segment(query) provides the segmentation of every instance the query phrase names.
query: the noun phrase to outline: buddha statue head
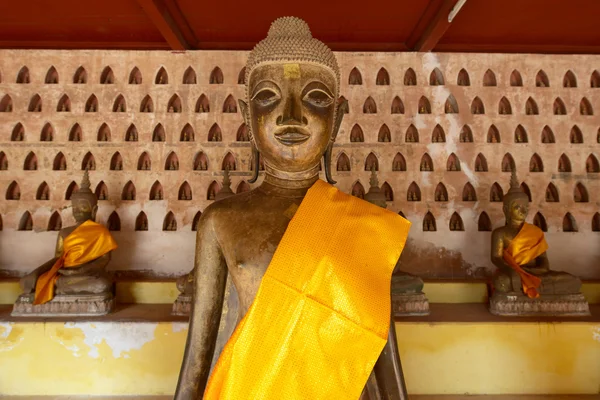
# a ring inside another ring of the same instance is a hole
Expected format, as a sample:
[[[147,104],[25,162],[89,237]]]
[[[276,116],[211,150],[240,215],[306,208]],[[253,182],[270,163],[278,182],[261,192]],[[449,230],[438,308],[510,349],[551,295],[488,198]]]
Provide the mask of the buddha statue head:
[[[506,219],[506,223],[520,224],[524,222],[527,216],[529,207],[529,199],[526,193],[524,192],[519,184],[516,173],[516,168],[513,164],[512,166],[510,188],[506,195],[504,195],[503,202],[503,209]]]
[[[259,169],[259,155],[263,159],[266,173],[280,176],[289,179],[305,179],[317,176],[321,159],[323,156],[326,177],[329,183],[335,183],[331,177],[331,151],[343,114],[337,100],[339,95],[340,77],[339,68],[334,54],[325,44],[313,38],[308,26],[303,20],[293,17],[282,17],[273,22],[266,38],[256,45],[249,55],[246,67],[246,101],[238,101],[247,126],[253,151],[254,175],[249,182],[256,182]]]
[[[72,211],[75,220],[79,223],[89,220],[95,221],[95,219],[98,207],[97,204],[98,201],[96,196],[90,189],[91,186],[87,169],[86,168],[79,190],[71,195]]]

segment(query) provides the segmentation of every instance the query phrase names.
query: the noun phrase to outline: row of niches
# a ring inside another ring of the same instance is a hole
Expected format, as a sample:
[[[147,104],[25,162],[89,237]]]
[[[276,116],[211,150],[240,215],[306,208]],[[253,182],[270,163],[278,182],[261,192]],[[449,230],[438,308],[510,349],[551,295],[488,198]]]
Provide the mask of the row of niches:
[[[97,83],[105,85],[116,84],[122,83],[113,70],[112,66],[105,66],[95,80],[84,66],[78,67],[71,75],[66,71],[59,72],[55,66],[50,66],[42,80],[42,77],[37,77],[31,74],[27,65],[21,67],[15,76],[14,82],[18,84],[27,84],[39,82],[46,84],[55,84],[64,83],[64,75],[71,76],[66,79],[66,83],[80,84]],[[164,66],[160,66],[152,77],[151,82],[157,85],[166,85],[178,82],[182,84],[196,84],[200,81],[194,68],[190,66],[186,69],[182,76],[178,79],[172,77]],[[129,72],[126,79],[127,84],[138,85],[148,82],[143,77],[139,67],[133,67]],[[221,67],[215,66],[210,72],[206,80],[207,84],[222,84],[226,83]],[[245,67],[239,71],[236,83],[241,85],[245,83]],[[227,83],[234,81],[228,79]]]
[[[66,141],[75,142],[90,141],[89,135],[84,133],[82,126],[77,122],[72,125],[65,134],[59,133],[50,122],[45,123],[40,131],[39,138],[40,142]],[[122,140],[126,142],[139,142],[141,137],[153,142],[174,142],[162,123],[157,123],[154,127],[149,135],[140,131],[134,123],[130,123],[126,129],[119,135]],[[94,130],[92,140],[99,142],[110,142],[119,140],[113,133],[113,129],[106,123],[102,123],[97,130]],[[196,131],[191,123],[185,123],[181,129],[177,131],[177,137],[179,142],[195,142],[197,136]],[[223,142],[224,133],[219,124],[215,122],[210,127],[204,136],[206,142]],[[27,141],[32,141],[28,136],[25,127],[22,123],[18,122],[10,132],[10,141],[16,142]],[[235,142],[250,142],[250,135],[246,124],[242,123],[237,130],[235,136]]]
[[[63,133],[58,132],[50,122],[45,122],[40,131],[39,142],[65,141],[74,142],[90,141],[105,142],[118,141],[120,136],[124,142],[139,142],[141,136],[145,139],[154,142],[176,141],[176,137],[181,142],[191,142],[196,141],[196,131],[190,123],[186,123],[175,135],[168,135],[164,125],[160,122],[156,124],[149,135],[145,134],[140,135],[140,131],[134,123],[130,123],[127,128],[116,137],[108,123],[102,123],[98,128],[93,130],[91,135],[83,130],[82,126],[76,122]],[[523,125],[518,124],[511,133],[511,138],[507,140],[506,133],[501,133],[499,128],[495,124],[491,124],[485,132],[474,132],[470,125],[464,124],[461,129],[457,141],[461,143],[471,143],[475,142],[474,138],[485,138],[485,143],[503,143],[512,141],[514,143],[534,143],[536,139],[530,139],[530,134]],[[584,131],[575,123],[568,131],[559,131],[556,135],[550,126],[545,125],[539,134],[539,143],[550,144],[557,143],[557,136],[559,143],[568,143],[561,138],[568,138],[568,142],[574,144],[585,144],[584,138],[593,134]],[[414,124],[410,124],[400,135],[392,135],[392,130],[384,122],[377,131],[377,143],[401,142],[396,136],[404,137],[404,143],[414,143],[427,142],[419,130]],[[335,139],[339,142],[344,142],[346,138],[352,143],[364,143],[366,134],[360,124],[356,123],[352,127],[349,134],[345,137],[341,134]],[[18,121],[10,132],[10,141],[16,142],[29,141],[34,141],[37,136],[28,137],[24,124]],[[447,143],[447,132],[440,124],[436,124],[428,135],[430,143]],[[223,131],[219,124],[215,122],[209,128],[204,141],[209,142],[222,142],[224,135]],[[242,123],[237,129],[235,136],[235,142],[249,142],[251,137],[246,123]],[[595,132],[595,141],[600,144],[600,128]],[[0,141],[4,141],[2,134]]]
[[[500,143],[509,142],[507,139],[501,140],[505,133],[501,134],[500,130],[495,124],[491,124],[486,132],[477,132],[474,134],[473,129],[467,124],[462,126],[458,138],[458,142],[463,143],[471,143],[475,142],[474,138],[485,138],[485,143]],[[550,126],[546,125],[542,128],[539,137],[539,143],[548,144],[557,143],[557,135],[560,143],[564,141],[560,138],[567,137],[569,142],[575,144],[584,144],[584,133],[580,127],[575,123],[568,132],[560,132],[556,135]],[[422,136],[414,124],[410,124],[402,134],[405,143],[414,143],[427,142],[426,140],[422,140]],[[522,124],[517,124],[512,134],[512,143],[530,143],[528,130]],[[429,143],[443,143],[447,142],[447,135],[445,130],[440,124],[436,124],[431,131],[431,135],[427,135],[429,138]],[[363,129],[359,123],[353,125],[350,131],[349,140],[352,143],[360,143],[365,142],[365,134]],[[377,134],[377,142],[399,142],[400,140],[395,140],[388,125],[384,123],[380,127]],[[600,144],[600,127],[595,133],[596,142]]]
[[[178,224],[176,216],[172,211],[168,211],[159,225],[150,224],[147,214],[143,211],[139,212],[133,221],[122,221],[117,211],[113,211],[106,220],[105,224],[110,231],[121,231],[123,226],[131,226],[136,231],[147,231],[151,230],[178,231]],[[449,220],[441,222],[441,217],[436,218],[430,210],[422,219],[422,231],[427,232],[434,232],[439,230],[439,223],[448,224],[448,231],[465,231],[465,224],[459,212],[453,212]],[[580,232],[578,222],[571,213],[567,212],[563,218],[561,232]],[[34,226],[33,216],[29,211],[25,211],[19,220],[15,230],[22,231],[32,231]],[[48,231],[59,231],[63,226],[61,214],[55,210],[44,225]],[[491,232],[493,224],[487,212],[482,211],[477,218],[477,230],[481,232]],[[533,224],[537,226],[544,232],[548,232],[548,224],[542,212],[537,212],[533,219]],[[596,212],[591,219],[591,232],[600,232],[600,213]],[[191,230],[196,231],[201,214],[199,210],[192,219]],[[3,230],[2,218],[0,214],[0,231]],[[42,222],[36,221],[36,229]],[[404,217],[402,211],[398,213]]]
[[[440,86],[456,84],[458,86],[471,86],[471,78],[469,72],[464,68],[459,71],[455,79],[447,79],[440,69],[436,67],[431,71],[425,84],[432,86]],[[404,73],[402,80],[403,86],[416,86],[421,84],[413,68],[408,68]],[[498,86],[498,80],[495,72],[491,69],[487,69],[483,75],[481,81],[481,85],[485,87],[494,87]],[[382,66],[375,76],[375,84],[378,86],[386,86],[392,84],[388,71]],[[567,70],[564,75],[562,81],[562,87],[567,88],[578,88],[578,79],[573,71]],[[532,81],[535,87],[551,87],[550,81],[547,74],[543,70],[539,70]],[[350,72],[348,76],[348,85],[363,85],[363,73],[355,66]],[[520,87],[524,86],[524,81],[521,73],[516,69],[512,71],[508,81],[511,87]],[[589,77],[589,88],[600,88],[600,72],[594,70]]]
[[[184,112],[211,113],[211,106],[209,98],[205,94],[201,94],[194,103],[193,109],[188,108],[193,104],[186,104],[178,94],[173,94],[163,106],[157,107],[151,95],[145,95],[139,103],[139,107],[128,102],[123,94],[118,94],[110,103],[100,107],[96,94],[91,94],[86,101],[76,108],[68,94],[63,94],[57,99],[51,102],[57,104],[50,107],[57,112],[74,112],[78,110],[87,113],[106,111],[116,113],[134,112],[147,113],[180,113]],[[511,115],[521,108],[523,115],[540,115],[541,108],[533,97],[528,97],[524,103],[514,107],[508,98],[503,95],[498,102],[495,109],[498,115]],[[480,97],[476,96],[472,99],[470,105],[460,106],[453,94],[449,94],[441,111],[446,114],[457,114],[467,106],[471,115],[486,115],[486,106]],[[552,115],[572,115],[572,110],[583,116],[593,116],[594,108],[591,103],[586,97],[582,97],[576,110],[568,109],[561,97],[556,97],[553,102],[552,109]],[[43,98],[38,94],[34,94],[26,105],[21,106],[21,110],[33,113],[45,111]],[[426,114],[439,113],[432,109],[431,101],[425,96],[420,96],[414,114]],[[18,111],[10,94],[6,93],[0,100],[0,112],[9,112]],[[376,114],[380,111],[376,101],[372,96],[368,96],[363,103],[362,114]],[[389,106],[390,114],[406,114],[405,104],[400,97],[396,95]],[[237,113],[237,103],[234,97],[230,94],[225,99],[220,110],[224,113]],[[349,105],[342,110],[348,114],[353,108]],[[342,102],[346,100],[343,96],[337,101]]]
[[[204,151],[197,151],[190,166],[193,171],[225,170],[232,171],[240,171],[244,169],[231,151],[227,151],[221,159],[218,168],[213,168],[208,156]],[[113,153],[107,166],[110,171],[130,171],[135,169],[125,163],[121,152],[117,151]],[[166,155],[160,169],[154,166],[154,170],[161,170],[163,165],[165,171],[176,171],[180,170],[180,162],[176,151],[171,151]],[[32,171],[50,169],[41,167],[35,152],[30,151],[26,156],[23,162],[23,170],[28,171]],[[55,171],[64,171],[72,169],[67,162],[67,158],[63,152],[61,150],[55,155],[50,168]],[[145,151],[140,154],[134,167],[139,171],[152,171],[152,159],[149,152]],[[93,151],[86,152],[81,161],[81,170],[88,170],[92,171],[105,169],[98,167]],[[8,156],[2,151],[0,151],[0,171],[5,171],[9,170],[9,163]],[[264,170],[264,165],[261,157],[259,165],[260,170]],[[250,171],[253,163],[249,163]],[[245,164],[245,160],[240,163]]]
[[[154,99],[149,95],[145,95],[139,103],[139,107],[133,106],[127,100],[123,94],[117,94],[113,100],[105,106],[101,107],[98,98],[95,94],[91,94],[86,101],[77,107],[77,103],[72,102],[68,94],[62,94],[56,102],[56,107],[51,106],[52,111],[69,113],[76,112],[94,113],[104,111],[116,113],[136,112],[145,113],[156,113],[160,112],[169,113],[185,113],[189,111],[197,113],[211,113],[211,107],[209,99],[205,94],[201,94],[195,102],[193,110],[188,109],[186,104],[178,94],[173,94],[166,103],[161,107],[155,107]],[[47,110],[44,105],[44,100],[40,95],[36,93],[30,99],[27,105],[23,104],[22,110],[32,113],[40,113]],[[230,93],[225,99],[220,110],[224,113],[232,114],[237,113],[237,101]],[[15,107],[13,100],[10,94],[5,94],[0,100],[0,112],[9,112],[18,111]],[[213,113],[216,110],[212,108]]]
[[[186,180],[177,188],[170,188],[171,190],[167,192],[160,181],[156,180],[150,187],[146,189],[148,196],[146,199],[140,192],[132,181],[128,181],[119,191],[118,196],[115,197],[109,196],[109,189],[107,185],[104,181],[100,181],[96,186],[94,192],[99,201],[107,201],[119,199],[125,201],[133,201],[145,199],[153,201],[161,201],[169,199],[168,193],[174,192],[177,200],[188,201],[197,200],[191,185]],[[45,181],[40,184],[35,192],[35,199],[45,201],[56,200],[49,185]],[[12,181],[9,185],[6,191],[6,200],[25,200],[27,196],[23,196],[19,185],[17,181]],[[221,189],[221,185],[215,180],[212,180],[205,189],[204,198],[206,200],[213,201]],[[64,196],[64,200],[69,201],[72,195],[79,190],[79,185],[73,180],[64,190]],[[236,194],[245,192],[250,190],[250,186],[246,181],[242,180],[236,186],[234,190]],[[172,181],[166,180],[170,186]],[[52,186],[56,189],[56,184]],[[63,197],[61,192],[60,199]]]
[[[72,79],[68,79],[68,83],[79,84],[87,84],[95,81],[101,84],[111,84],[120,83],[111,66],[105,66],[95,80],[90,81],[91,76],[83,65],[72,73]],[[189,66],[180,78],[174,80],[183,84],[197,84],[199,80],[193,67]],[[446,78],[439,68],[434,68],[429,75],[428,84],[432,86],[446,85]],[[169,71],[161,65],[152,78],[153,84],[170,84]],[[221,68],[215,66],[208,75],[207,84],[225,84],[225,79]],[[564,74],[562,81],[562,88],[578,88],[578,78],[572,70],[567,70]],[[389,72],[382,66],[374,76],[376,85],[385,86],[392,84]],[[14,82],[21,84],[28,84],[32,82],[32,76],[27,66],[22,66],[16,74]],[[43,80],[44,84],[57,84],[61,81],[58,70],[54,66],[50,66]],[[492,69],[488,69],[482,76],[482,87],[493,87],[498,85],[496,75]],[[552,87],[547,74],[541,69],[536,74],[532,82],[537,87]],[[355,66],[348,75],[348,85],[363,85],[363,73]],[[133,67],[127,76],[127,84],[141,84],[145,82],[138,67]],[[416,73],[411,67],[405,71],[402,82],[406,86],[415,86],[419,84]],[[469,72],[463,68],[458,73],[455,81],[457,86],[471,86],[471,80]],[[511,87],[524,87],[522,74],[516,68],[512,72],[508,81]],[[589,77],[589,88],[600,88],[600,72],[593,70]],[[238,74],[235,83],[245,85],[246,71],[244,66]],[[38,80],[33,78],[33,82],[41,82],[41,76]],[[228,83],[234,81],[227,79]]]
[[[485,187],[476,189],[470,182],[465,183],[462,189],[453,187],[451,193],[456,193],[455,197],[449,196],[449,191],[442,181],[437,184],[434,192],[425,196],[418,183],[414,181],[407,186],[405,197],[397,198],[391,184],[386,181],[381,187],[387,202],[402,201],[412,202],[431,201],[444,203],[453,201],[474,202],[480,201],[503,202],[504,192],[499,182],[494,182],[489,188]],[[160,180],[156,180],[149,188],[145,187],[148,197],[140,193],[133,182],[129,180],[121,187],[112,187],[110,192],[106,183],[102,180],[97,184],[94,192],[99,200],[122,200],[126,201],[143,200],[168,200],[172,196],[167,196]],[[35,193],[22,193],[19,183],[14,180],[8,185],[5,194],[5,200],[15,201],[33,199],[44,201],[62,199],[69,201],[73,193],[78,190],[78,185],[74,180],[65,188],[58,189],[56,184],[51,189],[49,184],[44,181],[40,183]],[[569,195],[574,203],[591,203],[590,195],[586,186],[581,182],[577,182],[572,186],[571,193],[565,193],[567,184],[562,185],[564,189],[562,195],[554,183],[550,182],[545,188],[544,201],[548,203],[559,203],[564,196]],[[173,187],[168,191],[179,200],[189,201],[194,198],[192,187],[188,181],[184,181],[178,188]],[[197,190],[203,192],[200,196],[207,200],[214,200],[216,195],[221,190],[219,185],[214,179],[203,191],[204,185]],[[359,198],[364,198],[366,191],[359,179],[352,185],[351,194]],[[540,203],[539,199],[534,199],[527,183],[523,182],[520,187],[527,195],[530,202]],[[239,194],[251,189],[246,181],[242,180],[234,191]],[[169,185],[174,184],[169,180]]]
[[[193,171],[225,170],[234,171],[243,171],[239,161],[231,151],[227,151],[222,158],[216,169],[204,151],[197,151],[190,166]],[[335,162],[335,170],[339,172],[349,172],[356,168],[356,155],[352,155],[354,163],[346,152],[342,150],[337,156]],[[397,152],[387,167],[381,169],[387,171],[402,172],[411,170],[406,158],[401,152]],[[40,166],[37,155],[34,151],[30,151],[25,157],[22,164],[22,169],[26,171],[49,170],[50,166],[46,168]],[[442,170],[449,172],[459,172],[465,167],[471,169],[471,167],[464,164],[455,153],[451,153],[447,158]],[[180,169],[180,162],[176,151],[170,151],[164,159],[164,163],[153,170],[160,170],[171,171]],[[135,169],[128,165],[124,165],[123,158],[120,152],[116,150],[110,158],[110,162],[107,166],[110,171],[130,171]],[[590,153],[581,169],[576,167],[576,172],[583,171],[589,174],[600,173],[600,164],[596,155]],[[360,163],[364,167],[364,171],[380,171],[380,158],[371,151]],[[88,151],[81,159],[80,170],[96,170],[106,169],[97,165],[96,159],[92,151]],[[483,153],[478,153],[471,162],[473,172],[486,172],[491,171],[487,159]],[[556,170],[552,169],[553,172],[566,173],[574,172],[570,158],[563,152],[556,161]],[[135,165],[138,171],[151,171],[153,162],[149,152],[143,151],[139,156]],[[535,152],[531,157],[529,163],[529,172],[540,173],[548,169],[541,156]],[[418,166],[420,172],[430,172],[438,170],[431,156],[426,151],[421,157]],[[67,159],[61,150],[54,157],[50,168],[55,171],[64,171],[70,169],[67,163]],[[517,165],[511,153],[507,151],[496,171],[511,172],[512,166]],[[0,151],[0,171],[8,171],[10,165],[8,157],[4,151]],[[261,171],[265,167],[260,159]],[[250,169],[253,163],[241,162],[247,164]]]

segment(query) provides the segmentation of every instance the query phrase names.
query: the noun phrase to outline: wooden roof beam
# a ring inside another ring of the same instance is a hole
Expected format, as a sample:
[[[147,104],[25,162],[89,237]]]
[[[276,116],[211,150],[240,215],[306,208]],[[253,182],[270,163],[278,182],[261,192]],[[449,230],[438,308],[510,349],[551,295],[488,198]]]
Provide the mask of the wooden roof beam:
[[[183,32],[191,32],[185,21],[184,15],[173,15],[174,12],[181,14],[178,8],[168,7],[163,0],[136,0],[151,21],[163,36],[165,40],[173,50],[188,50],[192,49],[190,42],[186,37]],[[184,24],[183,29],[177,22]]]
[[[432,51],[436,46],[447,30],[450,26],[454,17],[466,2],[468,0],[443,0],[436,13],[429,20],[423,32],[418,39],[414,41],[413,50],[421,52],[425,52]],[[428,13],[431,15],[431,9],[426,9],[424,16]],[[429,4],[432,5],[437,3],[435,1]],[[422,24],[423,20],[418,23]]]

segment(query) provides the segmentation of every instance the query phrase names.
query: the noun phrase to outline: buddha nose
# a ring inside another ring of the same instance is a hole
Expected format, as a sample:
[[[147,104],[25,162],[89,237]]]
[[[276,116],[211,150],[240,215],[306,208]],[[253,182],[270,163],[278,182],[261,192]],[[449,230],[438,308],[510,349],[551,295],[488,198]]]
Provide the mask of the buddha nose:
[[[307,123],[306,119],[304,117],[303,119],[301,101],[298,96],[291,95],[286,98],[282,115],[277,118],[277,125],[302,125]]]

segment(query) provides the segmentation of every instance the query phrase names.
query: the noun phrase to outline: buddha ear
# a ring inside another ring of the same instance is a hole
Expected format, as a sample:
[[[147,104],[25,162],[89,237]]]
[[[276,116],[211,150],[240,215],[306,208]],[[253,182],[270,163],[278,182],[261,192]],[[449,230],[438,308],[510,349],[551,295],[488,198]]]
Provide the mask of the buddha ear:
[[[91,220],[94,221],[95,221],[98,209],[98,204],[94,205],[91,211]]]
[[[244,122],[247,126],[250,133],[251,126],[249,122],[248,108],[248,104],[244,101],[238,98],[238,102]]]
[[[323,160],[325,171],[325,175],[326,179],[329,184],[333,185],[337,183],[332,177],[331,168],[332,150],[334,141],[332,139],[328,144],[327,148],[323,156]]]
[[[335,141],[342,122],[344,115],[348,110],[348,101],[345,99],[337,105],[335,119],[332,131],[331,142]]]

